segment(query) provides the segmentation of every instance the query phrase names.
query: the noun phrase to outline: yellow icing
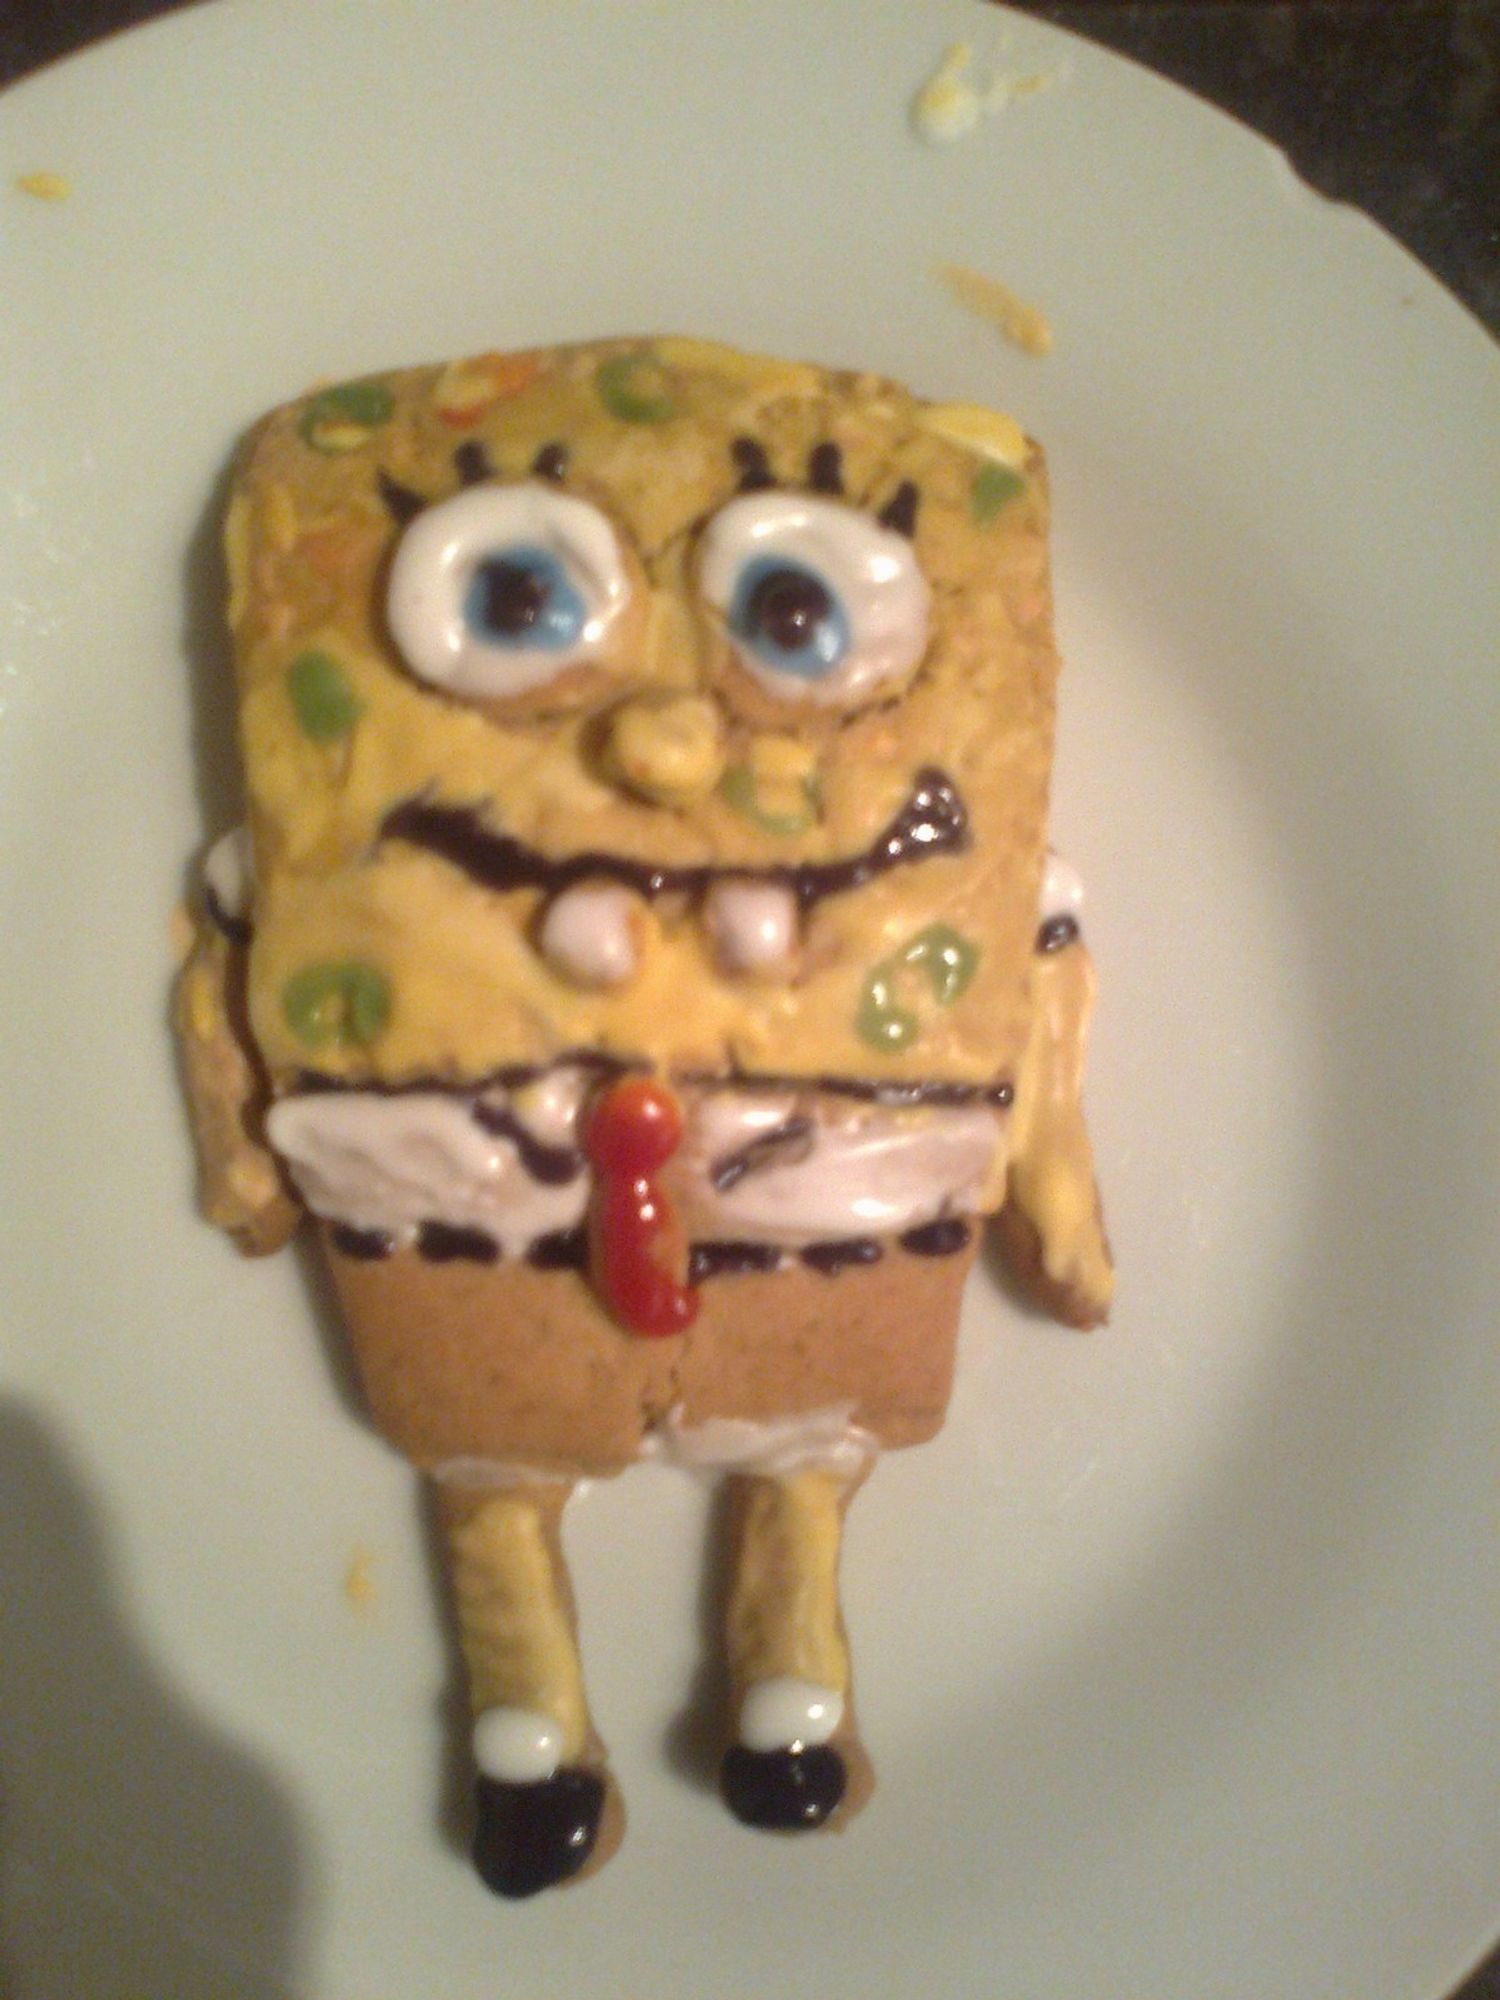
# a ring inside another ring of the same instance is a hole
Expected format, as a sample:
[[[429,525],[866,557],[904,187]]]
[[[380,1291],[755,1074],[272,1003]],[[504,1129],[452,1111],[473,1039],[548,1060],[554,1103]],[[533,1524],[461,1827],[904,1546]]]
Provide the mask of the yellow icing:
[[[472,1708],[477,1713],[494,1706],[513,1706],[550,1717],[562,1726],[564,1762],[579,1762],[588,1742],[588,1719],[576,1644],[553,1546],[554,1527],[543,1511],[558,1504],[545,1490],[530,1486],[495,1492],[449,1528],[450,1569],[461,1648],[466,1664]]]
[[[922,411],[917,420],[920,427],[990,460],[1019,471],[1025,467],[1027,446],[1024,432],[1013,417],[978,405],[962,403],[932,405]]]
[[[546,350],[385,376],[392,409],[361,451],[330,455],[304,440],[305,402],[268,418],[246,452],[225,530],[258,889],[250,978],[251,1021],[274,1078],[286,1081],[310,1061],[351,1078],[472,1077],[588,1044],[667,1067],[986,1082],[1015,1073],[1027,1034],[1027,973],[1041,864],[1056,664],[1048,615],[1045,477],[1009,418],[946,404],[927,409],[893,383],[744,355],[713,343],[669,338]],[[473,439],[501,478],[525,478],[543,445],[567,448],[567,490],[607,509],[641,583],[627,643],[551,695],[490,707],[424,687],[394,653],[380,603],[396,526],[379,494],[377,471],[427,500],[455,491],[454,444]],[[739,489],[732,443],[747,435],[761,444],[778,479],[801,486],[814,447],[837,443],[850,500],[876,510],[908,479],[920,490],[914,549],[934,591],[929,649],[900,700],[839,719],[744,695],[723,633],[697,596],[693,567],[696,527]],[[877,839],[930,765],[955,780],[973,823],[969,849],[894,870],[813,909],[790,977],[771,986],[718,970],[694,909],[660,901],[638,978],[611,992],[581,992],[550,970],[535,947],[538,892],[490,893],[447,864],[380,836],[385,814],[412,797],[463,808],[555,860],[593,851],[667,865],[749,869],[850,858]],[[911,1046],[877,1055],[857,1033],[861,989],[872,967],[929,924],[949,925],[977,948],[977,972],[953,1005],[929,1009]],[[302,967],[329,963],[370,965],[390,983],[390,1021],[367,1045],[308,1051],[286,1016],[284,988]],[[327,654],[349,690],[353,726],[326,742],[306,735],[287,685],[290,663],[311,649]],[[603,406],[598,371],[612,356],[646,356],[669,416],[630,422]],[[1026,463],[1026,491],[982,529],[970,517],[973,477],[1003,449]],[[751,774],[758,812],[745,811],[718,773],[731,765]],[[492,395],[461,431],[444,411],[479,384]]]
[[[849,1685],[849,1660],[838,1607],[837,1572],[847,1483],[827,1472],[809,1470],[774,1479],[754,1479],[748,1490],[726,1616],[727,1653],[734,1678],[741,1687],[786,1676],[846,1693]]]
[[[625,702],[613,718],[609,742],[609,767],[632,792],[646,800],[668,806],[688,806],[718,783],[724,764],[723,732],[716,704],[704,696],[678,695],[646,701]]]
[[[810,365],[744,352],[717,342],[674,335],[652,342],[653,352],[668,369],[703,373],[742,386],[764,401],[782,396],[811,397],[821,394],[824,382],[823,372]]]

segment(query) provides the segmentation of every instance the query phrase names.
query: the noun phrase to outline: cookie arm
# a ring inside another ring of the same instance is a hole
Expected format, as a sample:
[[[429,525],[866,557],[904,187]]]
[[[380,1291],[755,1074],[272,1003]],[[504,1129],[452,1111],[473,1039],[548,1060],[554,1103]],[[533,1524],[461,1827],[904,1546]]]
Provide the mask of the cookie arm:
[[[1097,979],[1086,946],[1076,936],[1059,950],[1038,952],[1033,965],[1031,1034],[1017,1086],[1005,1200],[996,1223],[1005,1257],[1019,1283],[1040,1306],[1065,1323],[1087,1329],[1107,1319],[1115,1277],[1081,1104],[1089,1025]]]
[[[244,1254],[262,1255],[283,1247],[295,1230],[301,1215],[261,1130],[268,1095],[245,1020],[246,947],[230,939],[205,911],[193,916],[193,939],[173,990],[173,1020],[196,1146],[200,1204],[206,1217],[226,1231]]]

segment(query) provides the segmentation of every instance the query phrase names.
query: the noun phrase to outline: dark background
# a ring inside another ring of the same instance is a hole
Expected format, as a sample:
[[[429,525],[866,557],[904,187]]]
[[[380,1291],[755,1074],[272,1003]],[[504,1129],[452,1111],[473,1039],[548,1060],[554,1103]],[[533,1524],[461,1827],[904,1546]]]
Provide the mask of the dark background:
[[[1500,0],[1018,0],[1025,10],[1133,57],[1216,102],[1278,143],[1314,188],[1364,209],[1396,236],[1496,334],[1500,336]],[[0,85],[117,29],[168,11],[184,0],[0,0]],[[1500,2000],[1500,1955],[1498,1951],[1453,2000]]]

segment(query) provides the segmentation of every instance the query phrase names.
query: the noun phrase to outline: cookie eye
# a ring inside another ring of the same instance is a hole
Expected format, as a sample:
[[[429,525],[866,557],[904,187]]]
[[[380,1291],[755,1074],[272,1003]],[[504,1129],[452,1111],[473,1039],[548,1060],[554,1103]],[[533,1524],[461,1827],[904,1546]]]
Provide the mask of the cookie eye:
[[[912,671],[926,648],[930,593],[907,538],[850,506],[800,493],[756,492],[731,501],[708,524],[702,545],[700,576],[705,597],[721,614],[739,662],[762,686],[788,700],[842,707],[856,703]]]
[[[537,482],[472,487],[422,512],[405,531],[395,553],[386,597],[390,631],[413,673],[450,692],[477,697],[504,697],[536,689],[604,651],[612,629],[629,596],[629,580],[616,532],[606,517],[588,503]]]
[[[536,545],[521,544],[484,556],[475,567],[464,599],[463,616],[470,633],[476,641],[515,651],[532,648],[560,651],[575,647],[588,621],[587,607],[562,563],[549,551]]]
[[[748,562],[741,572],[728,618],[731,632],[771,670],[817,681],[833,671],[848,654],[850,634],[847,613],[829,585],[811,568],[774,557],[760,557]]]

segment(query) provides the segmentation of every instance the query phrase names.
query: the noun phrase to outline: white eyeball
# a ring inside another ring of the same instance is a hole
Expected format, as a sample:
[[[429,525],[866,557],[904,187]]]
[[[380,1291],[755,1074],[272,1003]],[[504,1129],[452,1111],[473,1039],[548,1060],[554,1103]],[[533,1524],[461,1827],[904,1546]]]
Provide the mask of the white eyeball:
[[[800,493],[766,491],[741,496],[723,507],[706,528],[700,558],[701,587],[707,601],[722,614],[739,662],[762,686],[783,699],[839,708],[855,704],[908,675],[922,658],[929,634],[930,589],[906,536],[848,505]]]
[[[591,504],[538,481],[518,484],[474,486],[419,513],[406,529],[396,550],[387,590],[387,615],[392,636],[414,674],[454,694],[503,698],[542,687],[571,667],[600,655],[631,591],[624,558],[613,524]]]

